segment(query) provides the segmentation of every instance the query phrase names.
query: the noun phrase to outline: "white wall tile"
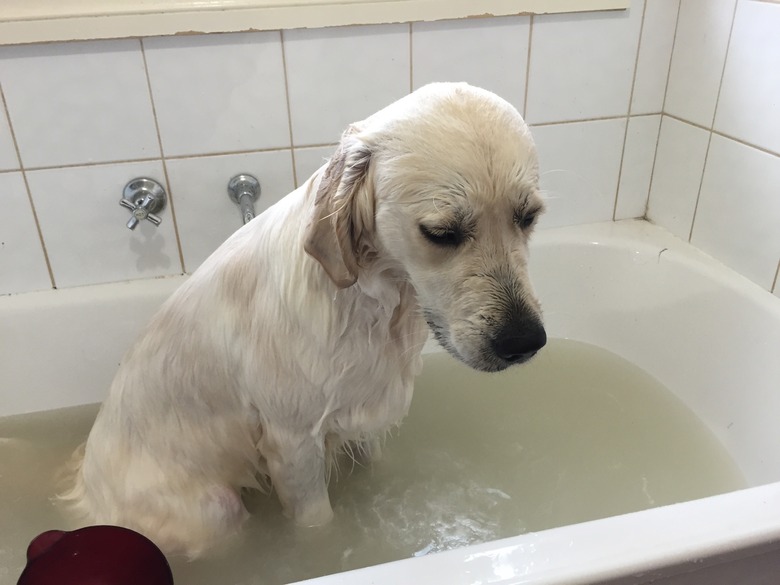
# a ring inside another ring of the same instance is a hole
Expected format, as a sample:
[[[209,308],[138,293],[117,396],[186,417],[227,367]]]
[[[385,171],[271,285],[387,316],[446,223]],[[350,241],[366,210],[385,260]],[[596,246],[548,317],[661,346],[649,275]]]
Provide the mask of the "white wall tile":
[[[780,157],[771,155],[715,134],[712,138],[691,240],[692,244],[700,248],[768,290],[772,287],[780,253]]]
[[[152,38],[143,40],[164,154],[171,156],[289,147],[290,141],[281,42],[279,32],[248,33]]]
[[[531,128],[538,149],[540,160],[541,187],[549,208],[540,221],[540,227],[545,228],[567,225],[612,220],[625,128],[625,119],[608,120],[554,125]]]
[[[259,214],[293,190],[292,162],[291,151],[287,150],[169,160],[167,164],[172,195],[175,205],[178,227],[186,271],[191,273],[228,237],[243,225],[240,210],[230,199],[227,192],[227,184],[234,175],[245,173],[254,175],[260,183],[261,193],[255,204],[255,212]]]
[[[298,184],[300,186],[332,156],[336,149],[337,145],[319,147],[299,148],[295,149],[295,167]]]
[[[780,154],[780,5],[763,2],[747,1],[738,5],[717,112],[715,126],[717,130]]]
[[[138,40],[115,40],[0,47],[0,77],[23,163],[26,168],[124,160],[159,156],[159,148],[140,44]]]
[[[7,118],[2,108],[2,103],[0,100],[0,171],[5,170],[11,170],[20,168],[20,167]]]
[[[53,272],[55,283],[59,288],[97,283],[176,274],[182,273],[178,249],[169,207],[160,212],[162,222],[159,228],[144,220],[133,232],[125,227],[131,213],[119,205],[124,186],[132,179],[143,176],[154,178],[165,186],[162,165],[159,161],[77,167],[30,171],[27,176]]]
[[[0,173],[0,205],[3,211],[0,215],[0,295],[52,288],[46,265],[41,242],[35,225],[33,213],[22,176],[20,172]]]
[[[615,219],[623,219],[644,217],[646,211],[653,166],[660,128],[661,119],[660,115],[629,117],[628,129],[623,157]]]
[[[417,22],[412,25],[412,64],[413,84],[415,89],[433,81],[463,81],[490,90],[507,100],[522,113],[524,105],[530,24],[530,18],[522,16],[454,20],[434,22]]]
[[[671,58],[680,0],[648,0],[646,5],[631,106],[631,114],[658,113],[662,111]]]
[[[736,0],[684,0],[681,4],[664,112],[706,127],[711,127],[714,115]]]
[[[363,119],[410,92],[410,78],[409,25],[401,24],[317,29],[300,29],[283,32],[284,39],[294,146],[302,146],[335,143],[349,124]]]
[[[535,17],[532,32],[528,95],[526,110],[528,123],[542,123],[625,115],[628,111],[630,94],[637,52],[643,2],[632,2],[631,8],[625,11],[545,15]]]
[[[709,137],[709,132],[666,116],[662,120],[654,171],[648,203],[647,218],[681,238],[688,240],[695,210],[697,198],[701,181]]]

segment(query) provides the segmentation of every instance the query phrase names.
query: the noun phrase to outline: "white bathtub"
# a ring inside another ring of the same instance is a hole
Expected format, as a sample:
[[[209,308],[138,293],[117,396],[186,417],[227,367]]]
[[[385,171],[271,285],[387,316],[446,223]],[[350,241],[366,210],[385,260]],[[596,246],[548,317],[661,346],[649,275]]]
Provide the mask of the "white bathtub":
[[[645,369],[678,395],[709,427],[740,467],[751,488],[718,496],[539,532],[438,554],[381,565],[311,581],[323,585],[333,585],[595,583],[763,584],[780,583],[780,300],[662,230],[645,222],[631,221],[550,230],[536,235],[532,260],[535,285],[545,307],[549,335],[585,341],[606,348]],[[124,351],[159,303],[184,280],[179,277],[0,297],[0,416],[101,401]]]

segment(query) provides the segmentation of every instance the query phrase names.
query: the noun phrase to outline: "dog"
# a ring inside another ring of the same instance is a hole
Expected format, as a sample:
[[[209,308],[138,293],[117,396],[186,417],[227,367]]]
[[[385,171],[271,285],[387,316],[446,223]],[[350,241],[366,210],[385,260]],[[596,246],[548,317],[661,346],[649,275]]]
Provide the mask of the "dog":
[[[144,533],[167,552],[197,557],[238,530],[247,515],[240,493],[268,477],[287,515],[302,526],[321,525],[332,517],[326,479],[330,455],[347,444],[376,460],[382,434],[402,420],[410,407],[414,378],[421,368],[421,351],[430,331],[445,350],[472,368],[492,373],[526,361],[547,343],[540,307],[527,273],[529,237],[544,206],[538,187],[538,160],[532,137],[521,116],[510,104],[490,92],[464,84],[438,83],[423,87],[346,130],[332,158],[304,184],[229,237],[164,304],[123,359],[84,448],[77,454],[73,485],[63,498],[92,522],[121,525]]]

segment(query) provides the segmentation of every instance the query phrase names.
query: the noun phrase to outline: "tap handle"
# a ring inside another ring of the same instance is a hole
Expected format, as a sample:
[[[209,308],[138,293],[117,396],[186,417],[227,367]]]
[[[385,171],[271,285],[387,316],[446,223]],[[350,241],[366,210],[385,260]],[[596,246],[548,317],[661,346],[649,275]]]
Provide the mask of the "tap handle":
[[[228,192],[230,197],[240,208],[244,225],[255,217],[254,202],[259,196],[261,190],[259,182],[254,176],[247,174],[239,174],[230,179],[228,186]]]
[[[154,180],[147,178],[137,178],[129,182],[125,187],[120,205],[131,211],[132,216],[126,225],[129,229],[134,230],[142,220],[146,219],[157,226],[161,223],[161,218],[154,214],[164,208],[167,200],[166,194],[162,186]]]

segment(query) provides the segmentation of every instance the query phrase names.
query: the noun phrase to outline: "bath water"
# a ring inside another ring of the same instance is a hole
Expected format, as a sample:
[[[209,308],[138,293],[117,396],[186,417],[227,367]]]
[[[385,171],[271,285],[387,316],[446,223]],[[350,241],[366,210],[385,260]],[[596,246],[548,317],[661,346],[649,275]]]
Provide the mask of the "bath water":
[[[276,497],[257,493],[246,494],[245,501],[252,515],[240,539],[212,558],[192,562],[171,558],[177,585],[280,584],[505,537],[717,494],[745,487],[735,463],[699,419],[654,378],[623,359],[597,347],[569,340],[553,340],[531,363],[499,374],[476,373],[443,354],[426,355],[424,372],[418,379],[411,411],[401,427],[386,440],[382,460],[367,466],[342,458],[338,475],[331,478],[330,492],[336,518],[329,525],[317,528],[297,528],[282,516]],[[0,419],[0,585],[14,584],[23,568],[26,545],[39,531],[68,527],[59,508],[49,501],[55,491],[53,474],[85,438],[98,409],[95,405]]]

